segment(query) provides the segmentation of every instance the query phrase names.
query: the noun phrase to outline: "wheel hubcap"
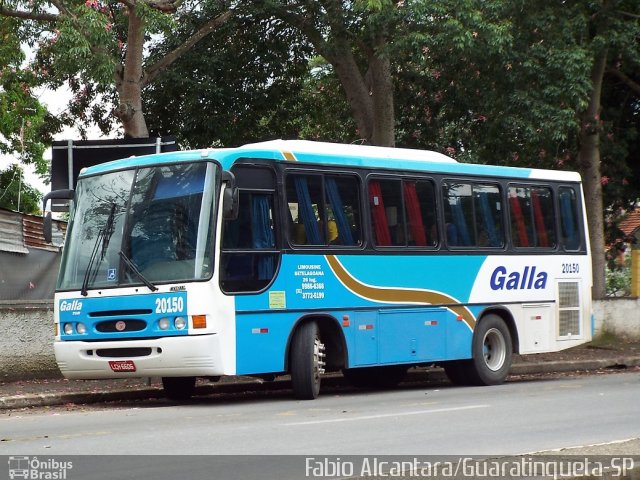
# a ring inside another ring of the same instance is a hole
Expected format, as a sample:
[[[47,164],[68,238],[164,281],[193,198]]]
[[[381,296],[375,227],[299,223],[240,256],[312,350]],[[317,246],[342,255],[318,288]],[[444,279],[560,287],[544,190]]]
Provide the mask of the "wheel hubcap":
[[[495,328],[490,328],[485,334],[483,341],[483,354],[485,363],[488,368],[493,371],[499,370],[504,364],[506,356],[506,343],[504,337],[500,331]]]
[[[325,373],[325,345],[321,342],[320,338],[316,337],[314,343],[314,374],[317,381],[321,374]]]

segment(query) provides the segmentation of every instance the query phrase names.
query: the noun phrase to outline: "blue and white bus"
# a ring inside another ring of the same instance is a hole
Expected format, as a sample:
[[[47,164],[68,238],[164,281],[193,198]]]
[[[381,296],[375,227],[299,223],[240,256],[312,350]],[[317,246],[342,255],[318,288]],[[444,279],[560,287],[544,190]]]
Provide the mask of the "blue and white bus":
[[[572,172],[464,164],[436,152],[392,148],[278,140],[234,148],[176,152],[129,158],[87,168],[80,173],[75,191],[55,191],[45,198],[74,198],[55,296],[55,354],[61,372],[68,378],[87,379],[161,376],[167,397],[186,400],[193,392],[196,378],[247,375],[269,378],[289,373],[296,398],[316,399],[324,372],[341,371],[355,385],[391,385],[400,381],[410,366],[440,364],[454,383],[489,385],[505,381],[513,355],[555,351],[590,341],[592,333],[590,256],[580,176]]]

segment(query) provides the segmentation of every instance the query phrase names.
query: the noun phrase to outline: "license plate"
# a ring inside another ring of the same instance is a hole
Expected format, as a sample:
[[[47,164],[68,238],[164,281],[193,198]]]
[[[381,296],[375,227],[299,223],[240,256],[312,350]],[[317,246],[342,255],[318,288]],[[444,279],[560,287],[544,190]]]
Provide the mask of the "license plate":
[[[136,367],[134,362],[130,360],[121,360],[119,361],[110,361],[108,362],[111,369],[115,372],[136,372]]]

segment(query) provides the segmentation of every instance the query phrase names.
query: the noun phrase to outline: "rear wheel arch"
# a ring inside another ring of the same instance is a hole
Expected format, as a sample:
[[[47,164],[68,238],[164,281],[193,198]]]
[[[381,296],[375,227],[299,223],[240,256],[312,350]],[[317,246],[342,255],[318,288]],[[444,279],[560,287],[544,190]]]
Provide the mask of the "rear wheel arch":
[[[479,317],[478,323],[480,322],[489,315],[497,315],[504,321],[509,330],[512,344],[512,353],[519,354],[520,348],[518,330],[512,313],[506,307],[491,307],[482,312],[482,313]]]

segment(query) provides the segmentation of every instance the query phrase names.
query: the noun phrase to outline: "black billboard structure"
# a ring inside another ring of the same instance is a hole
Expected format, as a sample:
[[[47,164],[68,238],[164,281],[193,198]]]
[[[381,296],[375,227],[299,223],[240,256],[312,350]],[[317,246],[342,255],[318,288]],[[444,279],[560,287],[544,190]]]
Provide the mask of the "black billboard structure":
[[[149,154],[174,151],[179,150],[175,137],[158,137],[156,138],[138,138],[73,141],[75,140],[55,141],[52,146],[51,185],[53,190],[75,189],[79,172],[84,168],[119,159]],[[51,206],[53,211],[66,211],[65,201],[55,200]]]

